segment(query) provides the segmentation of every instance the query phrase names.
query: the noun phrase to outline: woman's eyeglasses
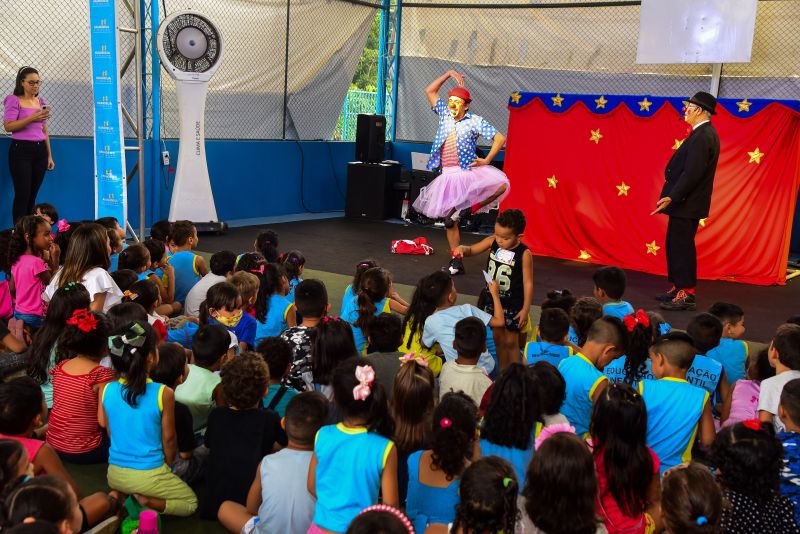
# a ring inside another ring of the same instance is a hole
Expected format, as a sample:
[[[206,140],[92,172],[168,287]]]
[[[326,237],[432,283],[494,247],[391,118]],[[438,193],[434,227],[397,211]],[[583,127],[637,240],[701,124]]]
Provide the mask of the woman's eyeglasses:
[[[31,86],[41,85],[41,80],[32,80],[24,82]]]

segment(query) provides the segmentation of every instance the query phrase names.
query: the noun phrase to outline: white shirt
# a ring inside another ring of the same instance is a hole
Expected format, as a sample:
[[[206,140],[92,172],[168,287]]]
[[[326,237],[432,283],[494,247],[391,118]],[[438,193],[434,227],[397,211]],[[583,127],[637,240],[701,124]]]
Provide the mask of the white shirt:
[[[123,297],[123,293],[108,272],[104,269],[100,267],[95,267],[84,274],[84,276],[81,282],[86,288],[89,294],[91,303],[95,300],[97,295],[105,294],[105,299],[103,309],[104,313],[108,311],[111,307],[121,302]],[[61,270],[59,270],[45,289],[42,298],[49,303],[59,286],[59,281]]]
[[[800,371],[790,370],[764,380],[761,383],[758,404],[758,411],[763,410],[773,415],[773,424],[776,432],[780,432],[784,430],[785,426],[778,414],[778,409],[780,402],[780,398],[785,384],[792,380],[800,377]]]
[[[449,392],[463,391],[468,396],[479,406],[486,391],[491,385],[492,381],[481,368],[476,365],[468,365],[460,364],[454,361],[447,361],[443,365],[439,379],[440,393],[440,398]]]
[[[199,307],[206,298],[208,289],[219,282],[224,282],[226,278],[222,276],[209,272],[196,283],[190,290],[186,297],[184,315],[199,317]]]
[[[708,119],[705,120],[693,126],[693,130],[695,130],[700,126],[703,124],[710,122],[710,120]]]

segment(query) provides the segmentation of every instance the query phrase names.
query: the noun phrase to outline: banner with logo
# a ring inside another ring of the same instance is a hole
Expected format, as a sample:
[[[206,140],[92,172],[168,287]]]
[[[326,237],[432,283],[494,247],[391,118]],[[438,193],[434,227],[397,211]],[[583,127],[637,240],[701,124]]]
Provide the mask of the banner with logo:
[[[92,82],[94,105],[94,148],[95,170],[95,214],[97,218],[111,216],[115,217],[124,229],[127,215],[126,177],[119,69],[119,64],[114,0],[89,0],[90,5]]]

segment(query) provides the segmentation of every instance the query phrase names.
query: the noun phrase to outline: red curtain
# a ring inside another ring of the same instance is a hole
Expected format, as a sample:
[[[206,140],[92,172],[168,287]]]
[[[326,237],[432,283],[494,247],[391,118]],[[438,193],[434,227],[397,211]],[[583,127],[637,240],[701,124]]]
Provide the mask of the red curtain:
[[[648,215],[654,209],[664,182],[664,169],[677,144],[691,132],[673,101],[661,100],[661,107],[645,117],[631,111],[625,102],[602,114],[593,112],[593,99],[576,99],[562,111],[553,111],[548,96],[538,95],[520,103],[516,93],[517,105],[511,104],[505,167],[512,189],[502,208],[522,208],[528,221],[525,240],[535,254],[616,266],[658,274],[666,274],[665,241],[667,215]],[[800,180],[800,113],[780,103],[770,103],[748,117],[735,116],[735,102],[733,113],[720,104],[712,121],[720,137],[721,151],[715,179],[710,216],[700,224],[697,239],[698,277],[764,285],[785,283],[791,226]]]

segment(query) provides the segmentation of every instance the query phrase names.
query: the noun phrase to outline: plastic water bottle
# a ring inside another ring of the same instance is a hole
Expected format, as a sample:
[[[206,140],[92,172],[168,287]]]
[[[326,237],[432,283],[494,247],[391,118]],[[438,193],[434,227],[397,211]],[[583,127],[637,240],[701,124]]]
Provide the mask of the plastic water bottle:
[[[410,202],[409,201],[407,194],[402,203],[401,214],[401,219],[406,220],[408,220],[408,214]]]
[[[136,534],[159,534],[158,525],[158,513],[152,510],[142,510],[139,515],[139,527],[133,532]]]

